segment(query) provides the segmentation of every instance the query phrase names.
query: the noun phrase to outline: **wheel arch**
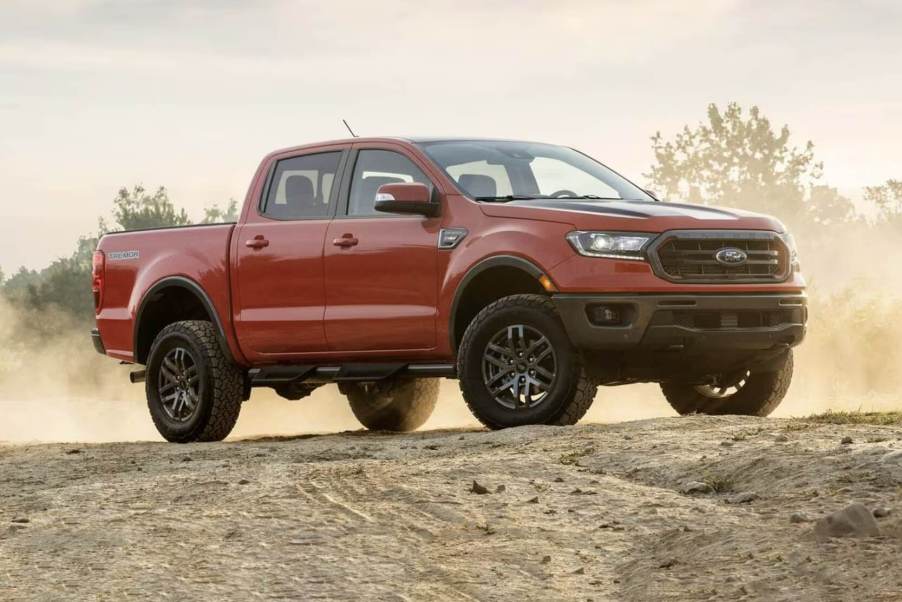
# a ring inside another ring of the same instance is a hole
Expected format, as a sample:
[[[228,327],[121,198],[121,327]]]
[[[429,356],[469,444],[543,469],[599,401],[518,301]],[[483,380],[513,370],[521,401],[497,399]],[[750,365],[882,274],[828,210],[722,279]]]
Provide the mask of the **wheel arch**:
[[[458,285],[453,298],[450,314],[449,334],[451,351],[456,353],[464,332],[471,321],[480,310],[495,300],[508,295],[524,293],[548,294],[539,279],[547,274],[533,262],[521,257],[510,255],[498,255],[484,259],[469,269]]]
[[[222,323],[209,296],[198,283],[184,276],[173,276],[157,281],[145,292],[137,308],[134,321],[133,346],[134,362],[145,365],[154,338],[165,326],[181,320],[199,319],[211,322],[216,330],[217,341],[228,360],[234,362],[234,358],[229,347]]]

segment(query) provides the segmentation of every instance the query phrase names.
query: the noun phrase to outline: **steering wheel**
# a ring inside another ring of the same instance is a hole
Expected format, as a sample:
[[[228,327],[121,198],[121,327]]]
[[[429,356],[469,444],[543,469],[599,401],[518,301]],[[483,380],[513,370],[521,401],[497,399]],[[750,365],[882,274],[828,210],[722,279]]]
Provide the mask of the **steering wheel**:
[[[555,192],[550,195],[551,198],[571,197],[575,197],[579,196],[575,192],[566,189],[562,189]]]

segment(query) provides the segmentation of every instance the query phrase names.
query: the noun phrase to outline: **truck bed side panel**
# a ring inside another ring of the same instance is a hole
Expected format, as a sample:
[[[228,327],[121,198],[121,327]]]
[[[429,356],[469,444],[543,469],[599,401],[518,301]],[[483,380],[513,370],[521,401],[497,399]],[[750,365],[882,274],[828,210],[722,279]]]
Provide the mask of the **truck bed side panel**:
[[[231,325],[231,311],[229,273],[229,244],[234,224],[224,224],[118,233],[104,236],[97,247],[106,255],[105,284],[102,306],[97,316],[97,322],[103,342],[110,356],[127,361],[134,361],[134,346],[135,318],[142,301],[150,288],[165,278],[180,277],[193,281],[206,293],[223,328],[226,340],[236,360],[242,359],[235,342]]]

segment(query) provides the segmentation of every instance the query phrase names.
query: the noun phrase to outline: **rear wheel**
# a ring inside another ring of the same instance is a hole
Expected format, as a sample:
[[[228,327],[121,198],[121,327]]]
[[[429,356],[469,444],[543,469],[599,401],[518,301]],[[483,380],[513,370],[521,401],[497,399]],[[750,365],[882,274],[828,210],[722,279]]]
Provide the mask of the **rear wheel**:
[[[791,349],[773,370],[765,372],[758,372],[747,370],[734,375],[730,379],[707,385],[696,385],[670,382],[661,384],[662,391],[670,404],[680,415],[697,413],[723,415],[729,414],[759,416],[767,416],[777,408],[787,393],[793,375],[793,357]]]
[[[576,423],[586,412],[594,399],[597,386],[586,374],[580,354],[572,345],[550,299],[544,296],[527,294],[505,297],[482,309],[464,333],[458,355],[458,371],[463,397],[478,420],[488,427],[495,429],[532,424],[567,425]]]
[[[155,339],[150,351],[147,366],[145,386],[150,413],[157,430],[168,442],[221,441],[230,433],[237,420],[243,398],[244,378],[242,371],[225,356],[217,340],[215,327],[209,321],[178,321],[164,328]]]
[[[412,431],[422,426],[431,415],[436,405],[439,392],[439,379],[417,378],[395,378],[373,383],[342,383],[339,388],[348,398],[353,414],[369,430],[383,430],[401,432]]]

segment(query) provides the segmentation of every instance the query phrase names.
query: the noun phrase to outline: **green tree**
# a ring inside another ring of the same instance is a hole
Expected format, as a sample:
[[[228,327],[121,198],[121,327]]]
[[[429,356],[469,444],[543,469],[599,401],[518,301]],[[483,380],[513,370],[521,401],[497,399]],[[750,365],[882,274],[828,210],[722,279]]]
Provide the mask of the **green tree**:
[[[169,198],[165,187],[160,187],[152,194],[148,194],[142,185],[136,185],[130,190],[124,187],[120,189],[114,203],[113,215],[115,223],[114,230],[130,230],[187,225],[191,223],[184,209],[177,210]],[[101,231],[107,230],[106,225],[101,219],[100,226]]]
[[[777,131],[755,105],[746,112],[734,101],[722,110],[712,103],[707,108],[707,120],[692,128],[687,125],[671,140],[666,140],[659,131],[651,139],[656,162],[646,175],[652,187],[668,198],[697,203],[734,206],[776,215],[789,222],[798,222],[807,218],[828,221],[851,212],[852,204],[833,189],[816,186],[823,165],[815,160],[813,143],[809,141],[801,149],[790,144],[790,129],[785,125]]]
[[[205,215],[201,222],[205,224],[216,223],[225,223],[237,221],[238,211],[237,201],[230,198],[228,203],[224,209],[220,208],[218,204],[205,208],[204,211]]]

